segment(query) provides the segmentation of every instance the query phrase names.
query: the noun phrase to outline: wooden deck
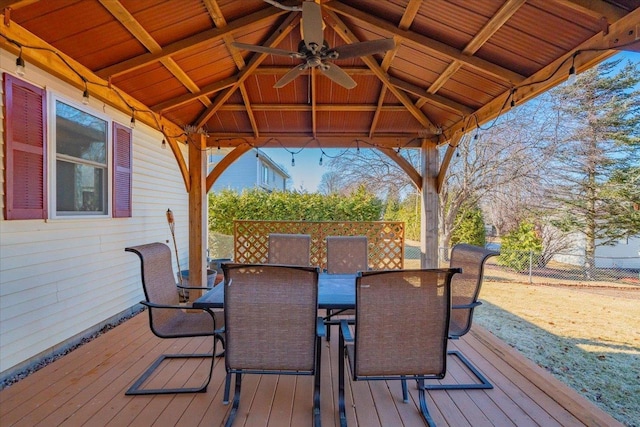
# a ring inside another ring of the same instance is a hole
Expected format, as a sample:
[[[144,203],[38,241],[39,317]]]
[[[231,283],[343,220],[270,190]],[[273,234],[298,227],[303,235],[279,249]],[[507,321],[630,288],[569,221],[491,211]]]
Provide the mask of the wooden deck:
[[[148,426],[218,426],[225,420],[230,406],[223,406],[224,360],[217,359],[212,381],[207,393],[186,395],[125,396],[124,392],[161,352],[210,352],[211,341],[204,339],[161,340],[149,332],[146,313],[142,313],[19,382],[0,392],[0,426]],[[621,424],[481,328],[474,326],[472,332],[453,346],[459,348],[485,373],[495,386],[493,390],[428,391],[428,405],[438,426],[587,426],[615,426]],[[243,384],[243,393],[235,426],[311,426],[312,377],[246,375]],[[402,403],[400,383],[373,381],[347,383],[347,411],[349,426],[424,426],[417,405],[417,393],[414,383],[410,382],[411,399],[408,404]],[[338,426],[336,403],[337,389],[337,329],[332,341],[322,349],[322,421],[324,426]],[[196,382],[205,376],[206,362],[193,364],[173,361],[159,374],[158,381]],[[450,361],[446,381],[464,380],[466,375],[460,365]]]

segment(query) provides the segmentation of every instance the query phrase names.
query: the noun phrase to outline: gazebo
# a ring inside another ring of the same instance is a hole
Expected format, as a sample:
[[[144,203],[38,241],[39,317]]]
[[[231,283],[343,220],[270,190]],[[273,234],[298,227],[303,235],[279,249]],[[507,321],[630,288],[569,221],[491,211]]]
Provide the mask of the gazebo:
[[[374,148],[386,154],[408,174],[422,196],[421,266],[437,265],[437,196],[450,160],[461,136],[622,50],[640,49],[640,0],[489,0],[467,1],[417,0],[318,0],[314,1],[262,0],[93,0],[65,1],[1,0],[0,43],[6,108],[21,83],[11,84],[36,73],[35,89],[76,95],[99,113],[115,116],[129,127],[114,123],[113,134],[122,135],[123,150],[109,151],[108,162],[121,179],[105,186],[105,198],[113,200],[113,209],[106,208],[107,228],[132,218],[131,177],[136,175],[136,162],[154,165],[143,172],[152,182],[165,168],[147,146],[170,147],[188,199],[188,267],[192,284],[205,283],[206,193],[224,170],[248,149],[269,147]],[[20,166],[4,164],[3,232],[15,232],[13,219],[23,219],[16,194],[34,191],[36,218],[46,223],[52,215],[51,193],[57,190],[60,203],[64,188],[53,189],[29,173],[9,178]],[[16,158],[13,127],[16,115],[4,113],[4,163]],[[46,142],[22,152],[40,152],[35,162],[46,172],[57,153],[46,153],[47,127],[36,138]],[[229,153],[211,172],[207,172],[206,149],[229,148]],[[421,149],[422,169],[417,171],[397,152],[405,147]],[[163,189],[149,187],[150,198],[161,196]],[[142,223],[139,227],[162,228],[166,223]],[[147,145],[139,152],[130,153],[143,139]],[[98,323],[118,311],[116,307],[94,322]],[[437,150],[447,145],[446,154],[440,160]],[[109,245],[104,234],[96,245]],[[30,227],[17,227],[22,234]],[[0,372],[16,363],[13,359]]]

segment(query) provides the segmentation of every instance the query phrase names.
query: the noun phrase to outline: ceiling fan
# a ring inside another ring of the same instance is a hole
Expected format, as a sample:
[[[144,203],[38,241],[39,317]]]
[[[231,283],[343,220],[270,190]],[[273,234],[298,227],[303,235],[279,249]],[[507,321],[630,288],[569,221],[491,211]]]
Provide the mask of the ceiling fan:
[[[259,46],[236,42],[232,43],[234,47],[254,52],[283,56],[304,60],[304,62],[290,70],[275,84],[273,88],[281,88],[303,73],[306,69],[318,68],[321,73],[336,83],[348,89],[355,88],[356,82],[343,70],[329,60],[344,59],[371,55],[378,53],[383,53],[393,48],[395,44],[391,38],[361,42],[330,48],[323,37],[323,24],[321,6],[313,1],[303,1],[302,6],[302,33],[303,39],[299,44],[297,52],[281,49]]]

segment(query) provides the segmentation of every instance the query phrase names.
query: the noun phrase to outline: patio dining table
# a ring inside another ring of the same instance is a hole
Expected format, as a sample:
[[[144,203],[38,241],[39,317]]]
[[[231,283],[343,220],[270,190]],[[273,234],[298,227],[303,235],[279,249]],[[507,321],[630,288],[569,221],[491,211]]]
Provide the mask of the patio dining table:
[[[322,309],[339,310],[334,314],[339,314],[340,310],[355,308],[355,290],[356,274],[334,274],[320,273],[318,283],[318,307]],[[193,303],[194,308],[224,308],[224,295],[225,281],[210,289]]]

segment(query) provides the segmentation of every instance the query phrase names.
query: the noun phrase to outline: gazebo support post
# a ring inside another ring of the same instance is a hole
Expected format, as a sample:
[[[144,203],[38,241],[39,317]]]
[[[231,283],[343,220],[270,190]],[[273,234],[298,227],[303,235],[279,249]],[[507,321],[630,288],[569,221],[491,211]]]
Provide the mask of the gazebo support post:
[[[189,199],[189,287],[201,287],[207,285],[206,252],[207,220],[206,210],[207,206],[206,192],[206,136],[202,135],[187,138],[188,146],[190,186]],[[189,298],[192,302],[201,295],[202,291],[190,290]]]
[[[421,268],[438,268],[438,226],[439,198],[437,190],[437,180],[439,169],[439,157],[436,143],[423,138],[421,149],[421,168],[422,182],[420,242],[421,252]]]

